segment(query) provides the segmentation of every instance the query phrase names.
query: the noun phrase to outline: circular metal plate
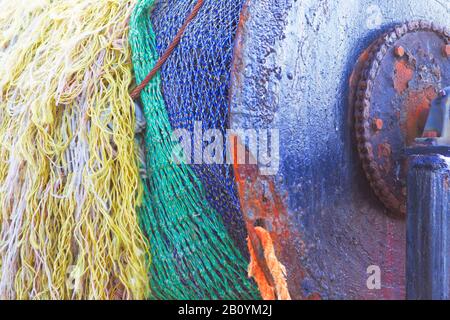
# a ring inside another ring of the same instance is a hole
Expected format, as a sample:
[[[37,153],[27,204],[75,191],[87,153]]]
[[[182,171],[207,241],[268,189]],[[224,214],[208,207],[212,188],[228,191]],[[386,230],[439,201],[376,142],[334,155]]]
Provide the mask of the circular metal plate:
[[[420,21],[415,21],[397,27],[373,43],[360,59],[354,72],[360,73],[354,77],[358,80],[355,96],[355,127],[359,153],[365,173],[375,193],[393,215],[403,217],[406,213],[406,165],[405,148],[413,144],[415,138],[421,136],[432,100],[437,97],[439,90],[450,85],[450,60],[448,51],[450,38],[448,30],[431,23]]]

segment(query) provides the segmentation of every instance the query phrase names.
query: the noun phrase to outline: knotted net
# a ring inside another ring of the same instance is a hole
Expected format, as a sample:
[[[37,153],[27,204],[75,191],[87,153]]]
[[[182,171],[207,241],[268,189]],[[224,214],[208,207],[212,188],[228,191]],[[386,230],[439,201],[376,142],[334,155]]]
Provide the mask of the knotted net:
[[[147,124],[145,140],[147,152],[147,184],[144,196],[144,205],[141,211],[141,218],[143,227],[150,239],[152,254],[151,283],[152,291],[155,298],[183,299],[244,299],[258,297],[257,289],[253,281],[248,278],[246,270],[248,264],[227,232],[220,214],[210,203],[202,183],[191,168],[185,164],[177,164],[172,157],[177,145],[172,138],[172,128],[164,97],[172,88],[165,88],[163,97],[161,90],[161,78],[158,73],[141,93],[141,99]],[[138,4],[132,16],[130,24],[130,41],[133,54],[136,82],[140,83],[153,67],[158,58],[156,39],[148,12],[153,8],[154,0],[142,0]],[[195,92],[193,78],[185,78],[182,85],[189,86],[193,89],[180,99],[189,99],[195,102],[199,97],[199,92]],[[190,115],[185,115],[181,118],[187,124],[195,118],[189,119]],[[205,15],[210,16],[212,12],[202,11],[199,16]],[[182,1],[175,2],[187,10]],[[224,94],[219,90],[213,93],[218,96]],[[231,43],[222,43],[226,48]],[[222,49],[215,54],[222,55]],[[185,3],[194,5],[190,0]],[[207,1],[212,4],[218,1]],[[180,16],[186,16],[180,11]]]
[[[228,124],[230,72],[236,31],[238,26],[243,0],[212,1],[206,0],[197,16],[188,26],[180,44],[164,65],[161,71],[163,93],[167,108],[170,122],[173,129],[185,129],[192,134],[197,127],[196,135],[200,130],[204,135],[202,141],[191,141],[190,167],[205,188],[208,202],[222,217],[229,233],[242,252],[247,256],[247,250],[245,244],[246,232],[232,168],[226,161],[226,131]],[[158,1],[152,14],[152,18],[155,28],[158,54],[162,55],[183,23],[185,18],[198,0],[176,0],[174,1]],[[213,163],[205,163],[207,158],[197,159],[196,148],[205,156],[208,146],[222,143],[221,150],[210,150],[222,154],[207,155],[217,160]],[[218,130],[223,139],[219,142],[207,135],[209,129]]]

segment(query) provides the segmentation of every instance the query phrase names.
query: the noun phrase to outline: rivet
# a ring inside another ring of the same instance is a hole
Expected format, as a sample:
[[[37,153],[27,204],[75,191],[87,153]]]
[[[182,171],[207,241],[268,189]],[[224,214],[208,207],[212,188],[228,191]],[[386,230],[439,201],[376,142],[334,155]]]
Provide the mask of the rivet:
[[[382,129],[384,124],[382,119],[376,118],[375,120],[374,118],[373,124],[373,128],[377,131],[383,130]]]
[[[395,56],[401,58],[399,57],[403,57],[405,53],[405,49],[401,46],[396,46],[394,50]]]
[[[448,44],[446,45],[444,45],[443,48],[442,52],[445,58],[446,56],[446,58],[450,57],[450,45]]]

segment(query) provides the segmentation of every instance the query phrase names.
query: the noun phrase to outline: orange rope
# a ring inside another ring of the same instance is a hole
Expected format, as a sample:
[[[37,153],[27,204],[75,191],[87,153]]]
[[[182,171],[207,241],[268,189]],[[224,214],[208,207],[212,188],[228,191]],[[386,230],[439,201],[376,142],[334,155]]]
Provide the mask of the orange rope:
[[[254,234],[258,239],[262,248],[265,263],[261,264],[258,250],[254,245],[254,240],[252,241],[250,235],[248,239],[248,246],[250,253],[250,263],[248,271],[250,277],[253,277],[258,285],[261,295],[264,300],[291,300],[286,279],[286,269],[276,257],[272,240],[268,231],[261,227],[253,227]],[[262,265],[266,265],[270,272],[269,278]]]

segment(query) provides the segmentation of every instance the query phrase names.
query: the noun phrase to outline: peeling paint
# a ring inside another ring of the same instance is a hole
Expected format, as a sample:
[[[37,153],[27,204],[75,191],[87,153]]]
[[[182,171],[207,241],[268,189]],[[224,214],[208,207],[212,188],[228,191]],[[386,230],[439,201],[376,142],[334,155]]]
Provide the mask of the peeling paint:
[[[239,32],[239,50],[235,53],[236,68],[233,73],[233,82],[230,94],[231,110],[230,127],[235,128],[276,128],[280,130],[281,160],[280,172],[272,178],[274,189],[283,200],[286,223],[290,237],[284,241],[292,247],[280,255],[288,272],[289,287],[297,291],[293,298],[317,294],[324,299],[400,299],[405,297],[405,222],[387,217],[385,207],[376,199],[362,170],[357,154],[353,128],[352,109],[348,102],[348,84],[355,63],[360,55],[366,60],[364,50],[394,24],[419,18],[432,20],[443,25],[448,24],[448,15],[438,3],[418,0],[371,1],[367,0],[340,1],[249,0],[245,23]],[[371,265],[379,265],[382,271],[382,290],[368,290],[366,268]],[[380,28],[372,29],[368,27],[368,7],[378,4],[382,17]],[[384,128],[389,128],[395,119],[383,119]],[[276,213],[267,210],[262,216],[269,218]],[[243,177],[255,175],[247,172]],[[393,91],[392,74],[389,74]]]

